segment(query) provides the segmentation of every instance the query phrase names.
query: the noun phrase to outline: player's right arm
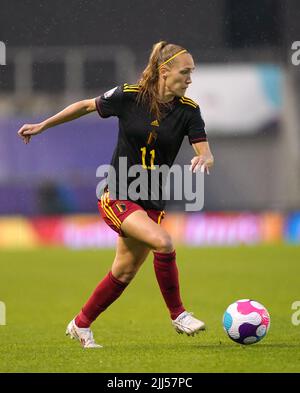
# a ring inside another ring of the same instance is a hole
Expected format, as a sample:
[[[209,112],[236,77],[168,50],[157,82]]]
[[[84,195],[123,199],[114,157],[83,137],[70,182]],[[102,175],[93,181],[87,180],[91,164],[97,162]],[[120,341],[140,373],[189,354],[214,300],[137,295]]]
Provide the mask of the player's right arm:
[[[58,113],[40,123],[34,124],[25,124],[19,129],[18,134],[23,140],[26,144],[30,142],[31,137],[37,135],[41,133],[47,129],[66,122],[71,121],[96,110],[96,105],[94,97],[93,99],[88,99],[77,102],[70,105]]]

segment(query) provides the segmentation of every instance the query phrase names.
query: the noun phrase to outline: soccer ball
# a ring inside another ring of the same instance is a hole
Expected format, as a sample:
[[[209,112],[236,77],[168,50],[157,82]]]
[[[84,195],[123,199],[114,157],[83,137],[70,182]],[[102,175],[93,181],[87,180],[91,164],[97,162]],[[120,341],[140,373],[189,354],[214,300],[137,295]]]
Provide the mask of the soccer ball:
[[[255,343],[259,341],[266,336],[270,326],[270,317],[266,308],[261,304],[253,300],[247,299],[241,299],[229,305],[223,316],[223,326],[225,331],[232,340],[238,343],[247,345]]]

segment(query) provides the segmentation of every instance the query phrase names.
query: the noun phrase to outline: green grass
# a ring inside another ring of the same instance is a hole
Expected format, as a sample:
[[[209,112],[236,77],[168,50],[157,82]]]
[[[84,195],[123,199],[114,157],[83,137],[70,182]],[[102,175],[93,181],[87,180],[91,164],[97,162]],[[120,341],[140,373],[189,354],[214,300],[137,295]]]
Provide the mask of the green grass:
[[[265,247],[213,248],[177,248],[177,258],[181,279],[181,290],[186,308],[207,322],[208,330],[195,337],[177,335],[171,326],[168,314],[158,288],[152,266],[152,256],[147,260],[139,273],[123,294],[93,325],[94,336],[105,348],[98,350],[83,350],[78,343],[70,340],[64,336],[66,325],[83,304],[100,279],[109,271],[114,254],[114,250],[86,251],[73,251],[57,249],[48,249],[24,252],[0,252],[0,300],[6,303],[7,311],[7,326],[0,326],[0,372],[180,372],[300,372],[300,327],[291,324],[291,304],[296,300],[300,300],[299,284],[300,270],[300,247],[278,245]],[[241,346],[228,339],[223,330],[221,322],[223,312],[230,303],[240,298],[252,298],[264,304],[269,310],[271,317],[271,328],[266,338],[256,345]]]

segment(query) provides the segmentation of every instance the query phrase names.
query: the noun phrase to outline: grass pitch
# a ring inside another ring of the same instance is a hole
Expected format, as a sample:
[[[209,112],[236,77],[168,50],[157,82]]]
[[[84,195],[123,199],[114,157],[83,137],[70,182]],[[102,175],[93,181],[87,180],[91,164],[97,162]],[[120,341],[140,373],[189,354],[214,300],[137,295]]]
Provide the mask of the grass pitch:
[[[299,285],[300,269],[300,247],[279,245],[275,246],[227,248],[177,248],[177,259],[180,272],[182,298],[187,309],[206,322],[208,330],[194,337],[179,335],[174,331],[156,281],[152,265],[152,254],[147,260],[136,277],[123,294],[93,325],[94,337],[105,347],[99,350],[83,350],[78,343],[64,336],[66,325],[80,309],[96,285],[109,270],[114,256],[114,250],[76,251],[57,249],[46,249],[24,252],[0,252],[0,300],[6,304],[7,314],[7,325],[0,327],[0,372],[101,372],[105,373],[130,372],[197,372],[300,372],[300,325],[294,326],[291,321],[293,311],[291,307],[293,302],[300,299]],[[226,307],[236,299],[253,298],[266,306],[271,316],[271,327],[267,336],[259,343],[249,346],[241,346],[231,341],[224,333],[221,322]]]

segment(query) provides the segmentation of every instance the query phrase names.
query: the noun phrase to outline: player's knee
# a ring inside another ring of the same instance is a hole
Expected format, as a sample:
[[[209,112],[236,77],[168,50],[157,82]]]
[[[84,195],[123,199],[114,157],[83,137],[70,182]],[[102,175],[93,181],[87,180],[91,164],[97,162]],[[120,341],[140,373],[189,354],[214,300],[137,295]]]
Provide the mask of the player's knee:
[[[172,239],[169,234],[165,233],[166,234],[161,234],[157,239],[156,251],[165,253],[172,252],[174,249],[173,243]]]

